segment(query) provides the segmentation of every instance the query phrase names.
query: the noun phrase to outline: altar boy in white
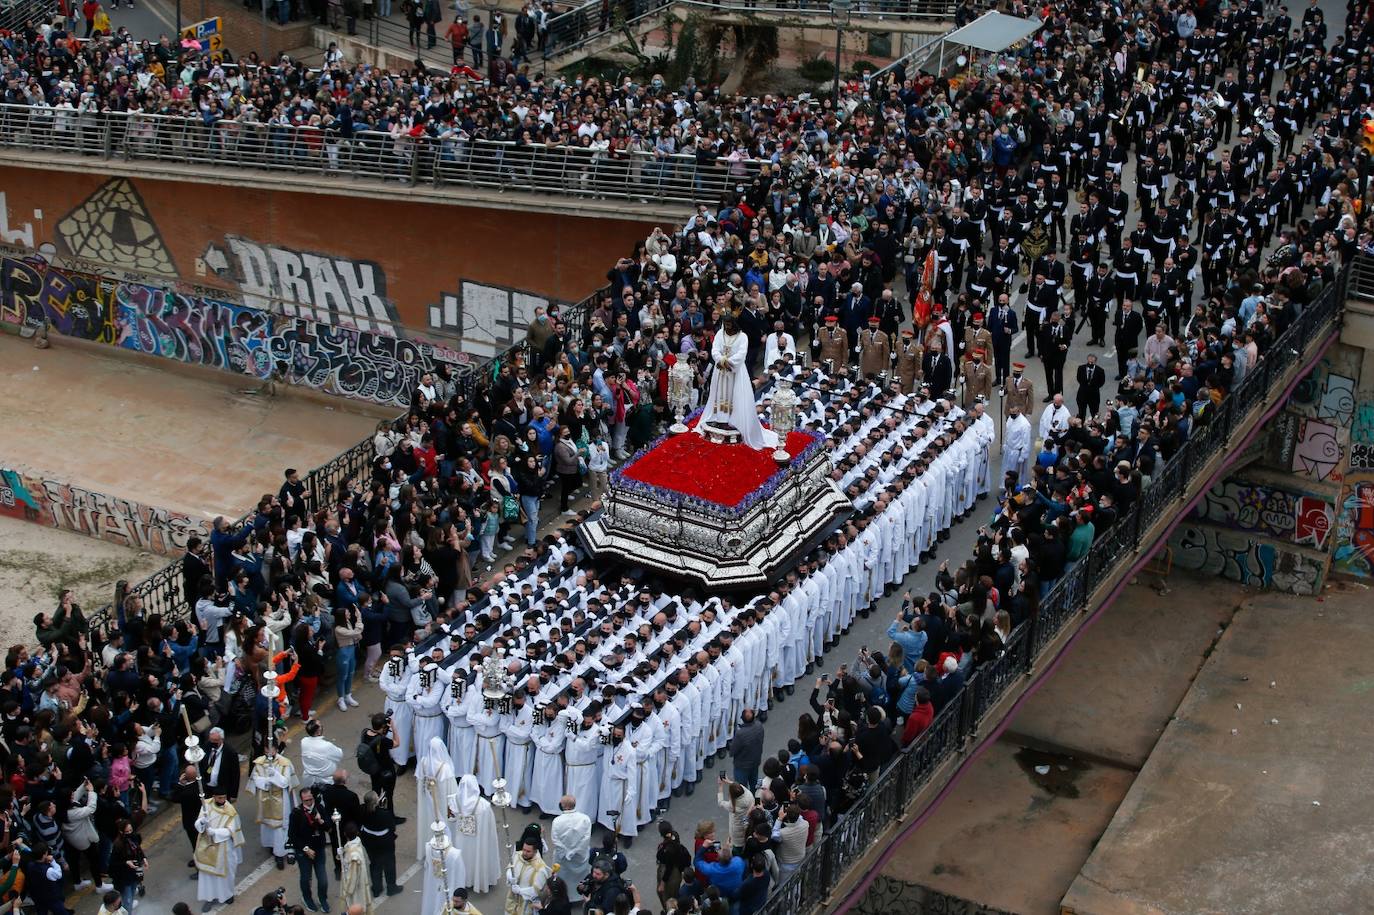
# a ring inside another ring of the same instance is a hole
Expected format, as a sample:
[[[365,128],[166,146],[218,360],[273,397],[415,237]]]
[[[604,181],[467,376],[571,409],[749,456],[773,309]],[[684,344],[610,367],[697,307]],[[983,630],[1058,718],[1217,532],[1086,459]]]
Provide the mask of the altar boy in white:
[[[734,316],[726,315],[712,342],[713,370],[706,404],[695,428],[698,433],[704,435],[706,422],[716,422],[733,426],[741,435],[743,443],[754,449],[777,448],[777,434],[763,428],[756,409],[754,392],[746,367],[748,351],[748,337],[740,331]]]
[[[217,903],[233,902],[238,867],[241,862],[245,843],[239,815],[223,793],[214,795],[212,801],[203,807],[195,825],[199,834],[194,857],[198,873],[197,897],[202,903],[202,912],[207,912]]]

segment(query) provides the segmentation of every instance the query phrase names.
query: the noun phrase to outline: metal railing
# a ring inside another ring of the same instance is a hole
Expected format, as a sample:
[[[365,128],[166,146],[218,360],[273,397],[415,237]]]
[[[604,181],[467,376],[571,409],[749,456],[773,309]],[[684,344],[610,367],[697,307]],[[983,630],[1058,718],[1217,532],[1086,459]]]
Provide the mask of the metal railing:
[[[1336,282],[1322,290],[1227,398],[1154,476],[1139,502],[1096,540],[1086,555],[1057,579],[1036,613],[1014,630],[1001,657],[976,670],[961,693],[941,710],[930,727],[871,784],[865,793],[809,851],[797,870],[784,879],[759,915],[800,915],[826,903],[826,896],[840,884],[848,871],[871,850],[950,756],[970,745],[983,722],[1016,682],[1030,673],[1037,661],[1070,621],[1088,611],[1095,588],[1139,551],[1154,548],[1157,522],[1188,496],[1188,488],[1202,469],[1228,446],[1232,435],[1269,404],[1294,367],[1302,364],[1310,344],[1329,333],[1338,322],[1348,288],[1374,300],[1374,263],[1363,257],[1341,271]]]
[[[779,2],[740,0],[617,0],[604,6],[600,0],[585,3],[549,20],[549,44],[544,53],[546,58],[556,57],[603,37],[614,35],[627,26],[632,26],[658,14],[673,5],[708,14],[732,13],[744,16],[763,14],[774,17],[814,18],[816,27],[833,28],[828,0],[796,0],[792,2]],[[859,0],[851,9],[851,27],[855,19],[941,21],[953,21],[960,4],[954,0]]]
[[[315,127],[223,120],[208,124],[199,118],[0,105],[0,147],[112,160],[161,162],[393,182],[409,185],[476,187],[542,194],[686,203],[717,202],[738,184],[750,182],[765,163],[759,160],[704,158],[691,154],[660,156],[653,153],[596,151],[585,147],[522,145],[513,142],[360,131],[349,137]]]
[[[27,24],[34,25],[51,21],[58,15],[58,4],[53,0],[11,0],[0,5],[0,29],[8,31],[17,31]]]

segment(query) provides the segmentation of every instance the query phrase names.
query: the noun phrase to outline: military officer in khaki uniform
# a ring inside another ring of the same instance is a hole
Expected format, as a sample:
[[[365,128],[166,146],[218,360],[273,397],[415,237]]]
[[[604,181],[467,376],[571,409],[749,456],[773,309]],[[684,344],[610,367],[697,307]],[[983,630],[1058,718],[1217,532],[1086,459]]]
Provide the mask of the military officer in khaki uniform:
[[[903,393],[916,393],[922,378],[922,361],[925,350],[915,337],[914,329],[909,328],[901,330],[901,340],[896,347],[895,356],[895,373]]]
[[[847,330],[839,325],[838,316],[832,315],[825,318],[825,326],[819,330],[817,337],[820,351],[819,360],[822,365],[828,360],[832,362],[836,371],[848,365],[850,346]]]
[[[964,329],[964,354],[971,354],[976,349],[983,349],[986,354],[992,352],[992,339],[990,331],[984,326],[984,317],[982,311],[975,311],[972,315],[970,324]]]
[[[964,363],[961,374],[962,380],[961,406],[968,411],[981,397],[985,402],[991,399],[993,384],[993,369],[986,361],[986,349],[979,347],[971,350],[971,358]]]
[[[1012,365],[1012,374],[1008,379],[1004,391],[1004,408],[1009,415],[1013,407],[1018,407],[1021,415],[1028,415],[1034,398],[1034,391],[1032,382],[1024,376],[1025,363],[1015,362]]]
[[[868,323],[869,327],[859,333],[860,357],[861,374],[866,377],[873,376],[889,371],[892,357],[892,346],[887,334],[880,329],[880,318],[871,316]]]

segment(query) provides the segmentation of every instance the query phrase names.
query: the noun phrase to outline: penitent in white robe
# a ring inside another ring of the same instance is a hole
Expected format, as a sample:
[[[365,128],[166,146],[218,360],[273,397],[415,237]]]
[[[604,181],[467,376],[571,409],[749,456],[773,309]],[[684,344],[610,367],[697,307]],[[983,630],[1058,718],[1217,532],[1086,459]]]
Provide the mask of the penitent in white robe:
[[[484,893],[497,883],[501,875],[502,863],[500,859],[502,846],[496,831],[496,820],[490,802],[482,796],[476,778],[470,774],[464,774],[460,780],[458,794],[458,815],[454,832],[454,844],[462,852],[469,889],[478,894]]]
[[[418,813],[417,824],[427,824],[417,827],[417,857],[424,857],[425,847],[430,838],[428,824],[443,822],[448,825],[452,834],[454,827],[450,814],[456,807],[455,799],[460,792],[447,747],[440,738],[432,738],[428,747],[418,761],[416,769]]]
[[[546,815],[557,816],[564,787],[563,750],[568,734],[565,719],[559,717],[550,722],[542,721],[534,726],[532,738],[535,749],[529,797]]]
[[[459,849],[451,845],[445,848],[437,847],[432,839],[424,844],[423,858],[425,867],[420,915],[438,915],[447,911],[455,889],[466,886],[467,877],[463,857]]]
[[[705,434],[704,423],[713,422],[730,425],[740,432],[743,443],[754,449],[777,448],[777,435],[763,428],[757,413],[753,388],[745,365],[748,349],[748,338],[741,332],[730,335],[722,329],[716,333],[712,345],[713,370],[704,410],[696,426],[697,433]]]

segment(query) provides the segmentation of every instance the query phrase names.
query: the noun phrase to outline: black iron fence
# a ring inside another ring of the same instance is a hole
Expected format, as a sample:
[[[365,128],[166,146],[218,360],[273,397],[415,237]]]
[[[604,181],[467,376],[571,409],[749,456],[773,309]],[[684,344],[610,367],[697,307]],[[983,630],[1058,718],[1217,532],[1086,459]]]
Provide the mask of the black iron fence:
[[[958,698],[948,704],[915,742],[875,779],[861,799],[812,847],[797,869],[784,879],[760,915],[801,915],[821,905],[858,861],[868,854],[952,754],[969,745],[991,710],[1005,697],[1009,688],[1026,675],[1071,620],[1089,610],[1095,588],[1142,550],[1152,550],[1159,536],[1157,524],[1168,512],[1177,511],[1203,467],[1227,447],[1234,432],[1247,424],[1255,413],[1270,404],[1293,369],[1305,359],[1310,343],[1329,334],[1338,323],[1348,290],[1374,298],[1374,265],[1361,258],[1301,312],[1300,316],[1172,458],[1158,470],[1136,506],[1096,540],[1087,555],[1064,573],[1055,583],[1035,615],[1015,629],[1002,656],[975,672]]]

